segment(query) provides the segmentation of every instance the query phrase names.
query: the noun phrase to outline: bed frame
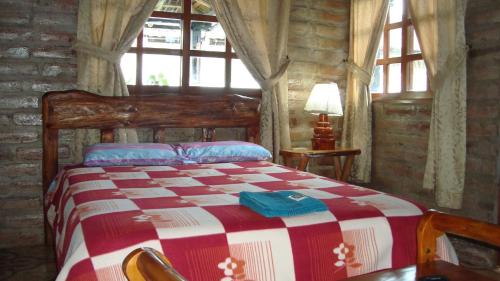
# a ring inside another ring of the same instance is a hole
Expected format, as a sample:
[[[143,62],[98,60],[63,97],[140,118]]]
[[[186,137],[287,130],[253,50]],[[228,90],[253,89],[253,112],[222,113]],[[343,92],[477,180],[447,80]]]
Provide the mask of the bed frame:
[[[106,97],[79,90],[50,92],[46,93],[42,99],[43,129],[43,196],[44,200],[50,183],[56,175],[59,169],[58,156],[58,141],[60,129],[100,129],[100,138],[102,143],[109,143],[114,142],[114,129],[121,128],[153,128],[153,134],[154,142],[165,142],[166,128],[203,128],[203,141],[215,141],[215,128],[246,128],[246,141],[259,143],[260,98],[237,95],[214,96],[210,95],[167,95],[119,97]],[[46,211],[44,209],[44,220],[47,227]],[[46,228],[46,243],[48,233]]]

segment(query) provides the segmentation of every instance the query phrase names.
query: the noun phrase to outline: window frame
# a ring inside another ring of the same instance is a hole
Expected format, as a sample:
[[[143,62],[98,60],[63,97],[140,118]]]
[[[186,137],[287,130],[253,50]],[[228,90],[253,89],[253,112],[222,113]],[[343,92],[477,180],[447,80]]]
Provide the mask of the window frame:
[[[409,32],[413,26],[413,24],[409,14],[408,1],[410,0],[402,0],[403,10],[402,17],[402,21],[390,23],[390,13],[388,13],[384,26],[381,40],[383,40],[383,57],[377,60],[376,58],[375,67],[381,65],[383,69],[382,73],[383,77],[383,92],[371,92],[373,99],[401,98],[403,99],[426,98],[430,98],[429,83],[429,78],[427,74],[427,81],[426,90],[422,91],[409,91],[408,89],[412,79],[413,79],[412,70],[409,66],[411,62],[421,60],[423,61],[422,53],[414,54],[409,54],[409,47],[412,43],[413,37]],[[389,64],[401,63],[401,91],[396,93],[389,93],[388,89],[389,87]],[[401,48],[401,56],[397,57],[389,57],[390,31],[401,28],[402,37]]]
[[[232,52],[232,46],[226,36],[225,48],[224,52],[199,50],[191,50],[191,21],[218,22],[217,17],[211,15],[195,14],[191,12],[192,8],[192,0],[183,0],[183,12],[181,13],[158,11],[153,11],[150,17],[174,19],[179,19],[182,27],[181,38],[181,49],[170,49],[143,47],[143,31],[142,29],[137,38],[137,46],[130,48],[126,53],[136,54],[136,76],[135,85],[127,85],[130,95],[144,95],[172,93],[177,94],[208,95],[219,95],[242,94],[242,95],[260,97],[261,95],[261,89],[242,88],[231,88],[231,63],[232,59],[238,59],[236,53]],[[142,81],[143,59],[144,54],[174,55],[181,57],[181,86],[169,86],[143,85]],[[224,87],[213,87],[189,86],[190,70],[190,57],[198,57],[223,58],[225,62]]]

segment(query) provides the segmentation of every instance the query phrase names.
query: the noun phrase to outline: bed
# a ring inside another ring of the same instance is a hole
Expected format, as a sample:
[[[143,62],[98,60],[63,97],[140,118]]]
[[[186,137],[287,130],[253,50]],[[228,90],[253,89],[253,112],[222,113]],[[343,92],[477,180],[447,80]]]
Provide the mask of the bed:
[[[169,96],[110,98],[80,91],[48,92],[43,98],[43,136],[44,144],[43,177],[44,210],[47,236],[53,240],[59,272],[57,280],[126,280],[121,269],[121,263],[127,254],[138,247],[151,247],[165,254],[179,272],[189,280],[337,280],[388,268],[398,268],[414,264],[416,260],[416,227],[425,209],[417,204],[384,193],[296,170],[266,161],[248,161],[205,163],[185,163],[176,165],[126,166],[91,167],[76,165],[59,169],[57,153],[59,129],[94,128],[101,129],[101,142],[113,142],[113,128],[154,127],[154,140],[163,142],[168,128],[203,128],[203,141],[213,141],[216,128],[245,128],[248,142],[256,142],[259,138],[259,99],[240,96]],[[281,191],[292,190],[323,201],[329,210],[300,216],[266,218],[237,203],[239,192]],[[451,260],[453,253],[446,239],[440,239],[441,258]],[[50,184],[55,179],[53,186],[48,193]]]

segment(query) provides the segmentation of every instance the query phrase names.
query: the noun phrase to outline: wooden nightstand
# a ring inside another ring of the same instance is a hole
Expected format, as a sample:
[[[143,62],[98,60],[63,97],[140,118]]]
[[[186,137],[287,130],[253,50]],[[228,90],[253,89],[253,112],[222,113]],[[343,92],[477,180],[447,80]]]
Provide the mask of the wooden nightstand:
[[[299,170],[304,171],[308,164],[310,158],[333,157],[334,161],[336,179],[343,181],[347,181],[349,177],[353,161],[355,156],[361,153],[361,149],[348,148],[344,148],[340,147],[333,150],[322,150],[300,149],[284,149],[280,150],[280,154],[283,158],[286,166],[292,167],[292,158],[300,158],[298,167],[295,167]],[[340,156],[345,156],[344,166],[341,166]]]

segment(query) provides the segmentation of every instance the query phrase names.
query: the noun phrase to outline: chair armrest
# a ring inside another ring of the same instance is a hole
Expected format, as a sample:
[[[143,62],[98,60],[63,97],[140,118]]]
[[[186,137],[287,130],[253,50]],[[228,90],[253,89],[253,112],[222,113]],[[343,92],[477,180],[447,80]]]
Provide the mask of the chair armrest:
[[[500,226],[472,219],[443,213],[432,210],[429,210],[421,219],[417,232],[418,250],[417,263],[422,263],[434,261],[436,256],[436,239],[445,233],[448,233],[467,238],[483,242],[495,246],[500,246]]]
[[[122,264],[122,270],[129,281],[188,281],[178,273],[172,266],[169,260],[161,253],[151,248],[145,247],[136,249],[127,255]]]

